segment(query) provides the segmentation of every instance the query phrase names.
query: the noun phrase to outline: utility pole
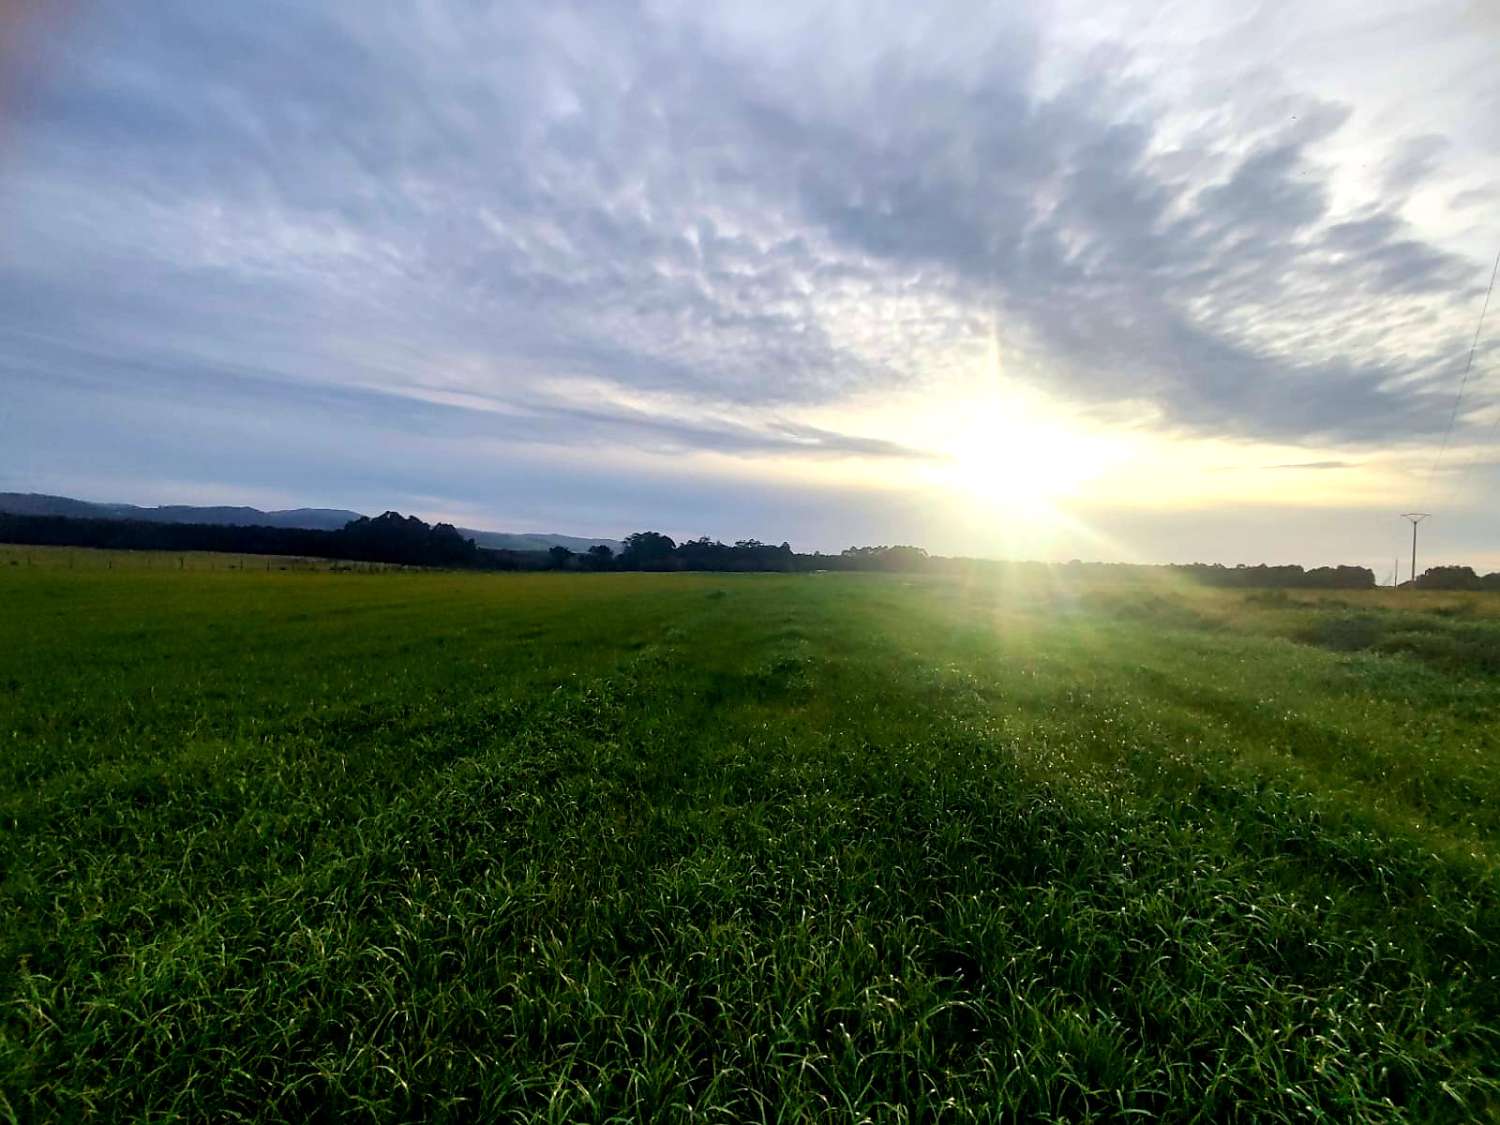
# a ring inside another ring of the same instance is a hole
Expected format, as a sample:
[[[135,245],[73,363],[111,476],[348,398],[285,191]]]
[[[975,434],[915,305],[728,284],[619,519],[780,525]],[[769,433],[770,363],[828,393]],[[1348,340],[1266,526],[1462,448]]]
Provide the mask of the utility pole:
[[[1412,549],[1410,580],[1415,590],[1415,580],[1417,575],[1416,562],[1417,525],[1430,516],[1428,513],[1411,512],[1413,513],[1403,513],[1401,518],[1407,519],[1412,525]]]

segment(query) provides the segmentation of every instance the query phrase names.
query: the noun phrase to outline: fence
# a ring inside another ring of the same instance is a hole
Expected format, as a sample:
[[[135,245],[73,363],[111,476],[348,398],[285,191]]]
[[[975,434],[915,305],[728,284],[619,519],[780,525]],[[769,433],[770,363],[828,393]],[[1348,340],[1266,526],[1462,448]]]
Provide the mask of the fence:
[[[287,572],[378,573],[414,571],[424,569],[401,564],[328,559],[295,556],[183,552],[137,551],[96,548],[12,545],[0,545],[0,569],[29,568],[81,570],[180,571],[233,571],[266,573]]]

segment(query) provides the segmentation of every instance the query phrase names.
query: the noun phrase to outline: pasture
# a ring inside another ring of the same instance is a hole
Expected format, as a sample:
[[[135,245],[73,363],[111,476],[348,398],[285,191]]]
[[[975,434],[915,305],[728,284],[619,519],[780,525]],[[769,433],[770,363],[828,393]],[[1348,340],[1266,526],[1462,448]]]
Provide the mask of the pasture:
[[[0,564],[0,1120],[927,1121],[931,1120],[1466,1121],[1500,1117],[1500,606],[1481,595],[1226,593],[1160,584],[979,583],[869,575],[347,573],[22,563],[16,548]]]

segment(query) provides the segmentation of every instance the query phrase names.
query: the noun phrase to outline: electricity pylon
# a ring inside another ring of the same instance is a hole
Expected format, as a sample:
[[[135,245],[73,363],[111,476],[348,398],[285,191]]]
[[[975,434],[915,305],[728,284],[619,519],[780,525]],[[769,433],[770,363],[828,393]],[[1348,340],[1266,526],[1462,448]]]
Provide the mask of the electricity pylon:
[[[1403,513],[1401,518],[1409,520],[1412,524],[1412,547],[1410,580],[1415,590],[1415,580],[1417,575],[1416,562],[1417,525],[1430,516],[1428,513],[1413,512],[1411,513]]]

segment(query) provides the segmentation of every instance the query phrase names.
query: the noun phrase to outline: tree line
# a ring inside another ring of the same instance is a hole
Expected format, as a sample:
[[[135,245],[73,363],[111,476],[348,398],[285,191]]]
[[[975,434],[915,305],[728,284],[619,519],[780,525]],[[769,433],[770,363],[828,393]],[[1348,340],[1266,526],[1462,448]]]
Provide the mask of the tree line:
[[[509,569],[504,558],[486,558],[514,553],[481,549],[448,524],[429,525],[417,518],[389,511],[376,518],[362,517],[335,531],[291,528],[0,514],[0,542],[32,545],[179,552],[203,551],[255,555],[280,555],[422,566]]]
[[[447,523],[432,524],[390,510],[376,518],[362,517],[335,531],[257,526],[162,523],[145,521],[0,514],[0,543],[175,552],[199,551],[283,555],[422,566],[487,570],[790,572],[851,571],[953,574],[1017,574],[1061,570],[1081,576],[1124,577],[1146,570],[1165,571],[1205,585],[1235,588],[1367,589],[1376,587],[1374,572],[1365,567],[1235,566],[1195,563],[1153,567],[1122,563],[1028,563],[933,556],[920,547],[905,545],[855,546],[836,554],[795,552],[786,541],[776,545],[749,538],[728,543],[705,537],[678,542],[657,531],[641,531],[627,537],[618,553],[601,544],[579,554],[559,546],[543,552],[482,548]],[[1500,590],[1500,573],[1480,575],[1465,565],[1430,568],[1413,583],[1422,590]]]
[[[1500,590],[1500,571],[1479,575],[1469,566],[1441,566],[1428,569],[1416,579],[1414,584],[1418,589],[1438,590],[1473,591]]]

